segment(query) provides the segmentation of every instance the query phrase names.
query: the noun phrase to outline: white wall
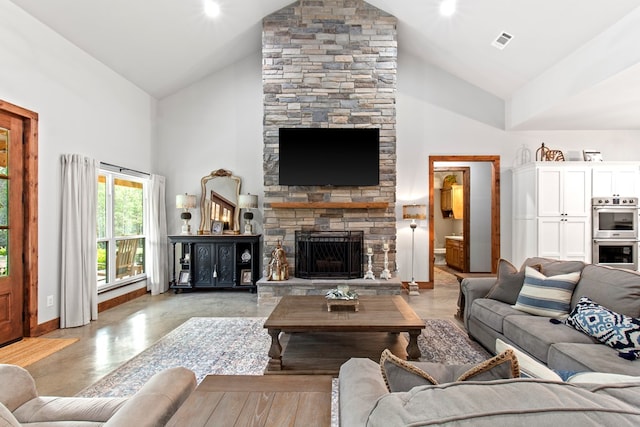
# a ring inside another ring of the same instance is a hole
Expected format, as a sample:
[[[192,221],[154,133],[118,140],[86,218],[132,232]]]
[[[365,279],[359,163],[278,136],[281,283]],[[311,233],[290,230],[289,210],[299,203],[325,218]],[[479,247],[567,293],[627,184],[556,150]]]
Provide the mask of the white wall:
[[[199,203],[201,193],[200,184],[201,178],[220,168],[229,170],[242,179],[241,193],[259,194],[259,206],[262,206],[263,184],[262,90],[261,63],[261,53],[257,53],[169,97],[158,102],[158,133],[154,153],[154,165],[167,176],[167,217],[169,234],[179,234],[181,225],[179,211],[175,209],[175,195],[186,192],[197,195]],[[257,233],[262,233],[262,208],[253,215]],[[198,230],[201,218],[197,207],[191,221],[192,230]]]
[[[149,172],[151,164],[150,157],[154,99],[44,26],[7,0],[0,0],[0,15],[3,23],[0,27],[0,99],[39,113],[38,204],[39,261],[38,322],[42,323],[59,317],[60,275],[60,242],[61,178],[60,155],[68,153],[81,153],[103,161]],[[53,307],[46,307],[46,297],[53,294],[55,303]]]

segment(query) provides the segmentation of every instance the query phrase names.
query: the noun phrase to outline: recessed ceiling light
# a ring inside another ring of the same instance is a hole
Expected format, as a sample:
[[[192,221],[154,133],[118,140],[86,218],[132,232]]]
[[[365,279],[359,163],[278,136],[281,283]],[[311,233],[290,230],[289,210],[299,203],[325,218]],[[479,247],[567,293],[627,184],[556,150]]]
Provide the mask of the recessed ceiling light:
[[[442,0],[440,4],[439,9],[441,15],[447,17],[451,16],[455,13],[457,4],[457,0]]]
[[[220,8],[219,4],[213,1],[209,0],[205,0],[204,3],[204,11],[207,16],[213,18],[217,17],[220,13]]]

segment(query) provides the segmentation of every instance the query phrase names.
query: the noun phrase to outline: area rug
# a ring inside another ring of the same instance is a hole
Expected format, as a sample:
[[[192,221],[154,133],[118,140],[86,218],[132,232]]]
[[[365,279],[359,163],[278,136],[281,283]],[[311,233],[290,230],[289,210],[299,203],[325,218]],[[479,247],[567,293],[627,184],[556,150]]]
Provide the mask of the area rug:
[[[262,375],[268,361],[267,351],[270,345],[270,338],[263,326],[266,318],[209,318],[195,317],[188,320],[149,348],[127,362],[91,386],[77,394],[88,397],[127,396],[136,392],[153,374],[174,366],[183,366],[194,371],[199,382],[208,374],[234,375]],[[424,331],[417,341],[423,356],[420,360],[450,364],[455,364],[479,362],[489,357],[488,353],[468,338],[466,333],[452,321],[441,319],[427,319]]]
[[[4,347],[0,348],[0,363],[17,365],[23,367],[28,366],[44,358],[53,354],[78,341],[78,338],[66,338],[62,339],[42,338],[33,338],[27,337],[19,341]]]

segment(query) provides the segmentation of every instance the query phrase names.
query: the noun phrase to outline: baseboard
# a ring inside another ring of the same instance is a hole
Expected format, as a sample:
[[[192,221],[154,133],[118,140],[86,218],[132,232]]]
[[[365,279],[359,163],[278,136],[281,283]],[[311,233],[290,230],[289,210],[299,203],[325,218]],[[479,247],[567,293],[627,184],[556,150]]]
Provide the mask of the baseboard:
[[[426,282],[422,281],[415,281],[418,285],[419,289],[434,289],[434,282],[432,281]],[[408,286],[409,282],[402,282],[402,288],[404,289],[408,289]]]
[[[101,312],[137,298],[146,294],[148,292],[144,287],[126,294],[111,299],[98,304],[98,312]],[[36,328],[32,330],[29,336],[34,337],[38,337],[56,330],[60,328],[60,318],[56,318],[41,324],[38,324]]]
[[[36,328],[32,330],[29,336],[32,337],[38,337],[48,333],[56,330],[60,328],[60,318],[56,318],[41,324],[38,324]]]
[[[101,312],[117,306],[137,298],[144,295],[148,292],[145,288],[141,288],[111,299],[104,301],[98,304],[98,312]]]

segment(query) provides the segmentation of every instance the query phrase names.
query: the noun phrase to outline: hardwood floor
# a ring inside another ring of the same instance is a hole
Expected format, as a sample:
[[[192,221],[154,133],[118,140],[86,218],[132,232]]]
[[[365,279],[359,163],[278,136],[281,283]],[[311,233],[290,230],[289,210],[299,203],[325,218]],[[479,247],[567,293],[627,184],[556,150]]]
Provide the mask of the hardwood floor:
[[[80,341],[47,358],[35,363],[27,368],[34,376],[40,395],[73,396],[148,347],[191,317],[269,317],[274,305],[257,304],[257,295],[242,291],[217,290],[175,294],[170,292],[157,296],[146,295],[100,313],[99,319],[84,327],[58,330],[44,336],[49,337],[79,337]],[[457,310],[458,286],[455,279],[442,281],[441,285],[437,280],[434,289],[421,289],[419,296],[402,295],[421,318],[444,318],[453,320]]]

